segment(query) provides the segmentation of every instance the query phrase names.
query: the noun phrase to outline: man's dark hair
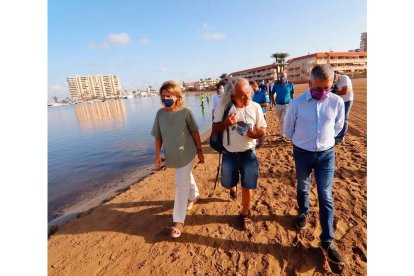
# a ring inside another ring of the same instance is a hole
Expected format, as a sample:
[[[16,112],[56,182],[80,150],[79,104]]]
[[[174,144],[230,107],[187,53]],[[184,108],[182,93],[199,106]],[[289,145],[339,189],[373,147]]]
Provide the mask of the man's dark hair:
[[[257,82],[253,80],[251,80],[249,81],[249,85],[251,85],[251,86],[255,84],[257,84]]]

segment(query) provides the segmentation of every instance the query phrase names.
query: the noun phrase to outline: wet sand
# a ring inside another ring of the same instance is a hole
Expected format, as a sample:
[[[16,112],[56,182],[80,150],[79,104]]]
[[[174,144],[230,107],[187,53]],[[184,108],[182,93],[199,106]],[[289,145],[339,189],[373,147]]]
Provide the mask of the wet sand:
[[[336,147],[336,170],[333,189],[335,204],[334,228],[337,245],[342,254],[345,265],[340,267],[328,263],[318,246],[320,232],[316,187],[313,182],[310,195],[311,213],[306,230],[298,231],[294,228],[294,218],[297,213],[296,194],[296,180],[291,144],[282,142],[279,137],[279,123],[273,110],[266,112],[269,128],[264,147],[257,150],[260,166],[260,176],[257,189],[254,193],[251,207],[254,224],[253,231],[247,232],[242,230],[238,217],[241,207],[241,191],[236,201],[229,201],[228,192],[218,185],[213,194],[214,182],[218,161],[218,154],[209,148],[207,144],[202,145],[207,163],[198,165],[193,171],[202,197],[187,214],[184,232],[179,239],[173,239],[169,236],[172,223],[172,212],[174,196],[174,181],[175,173],[173,169],[162,170],[145,178],[122,193],[108,200],[104,204],[82,214],[77,218],[61,226],[48,240],[48,275],[256,275],[259,271],[263,275],[320,275],[330,273],[341,273],[345,275],[365,275],[367,271],[367,246],[366,129],[366,79],[353,79],[355,98],[350,117],[350,125],[345,144]],[[307,85],[295,85],[298,95],[304,91]]]

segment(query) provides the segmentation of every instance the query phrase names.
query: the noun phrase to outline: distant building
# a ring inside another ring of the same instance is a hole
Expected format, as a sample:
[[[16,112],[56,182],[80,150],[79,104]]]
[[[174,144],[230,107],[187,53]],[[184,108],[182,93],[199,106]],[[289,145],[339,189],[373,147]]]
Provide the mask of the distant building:
[[[105,98],[112,98],[117,97],[121,94],[120,81],[116,75],[98,75],[94,76],[83,76],[67,77],[67,80],[72,99],[73,101],[82,100],[88,100],[98,98],[104,99]]]
[[[361,52],[367,52],[367,32],[365,32],[361,33],[360,49]]]
[[[309,79],[310,72],[313,67],[317,65],[324,64],[328,64],[332,65],[334,69],[342,73],[352,75],[355,73],[366,73],[367,69],[367,52],[317,52],[319,53],[310,54],[288,60],[287,71],[288,77],[291,82],[296,83],[306,83]]]
[[[193,82],[184,82],[183,85],[184,89],[187,90],[193,90],[191,89],[199,90],[214,89],[216,84],[219,82],[219,79],[204,79],[206,80],[202,80]]]
[[[259,81],[265,80],[265,81],[269,80],[274,81],[277,77],[276,68],[275,70],[274,64],[270,64],[270,65],[261,66],[234,72],[229,74],[228,75],[228,76],[233,77],[241,77],[245,78],[250,81],[251,80],[261,82]]]

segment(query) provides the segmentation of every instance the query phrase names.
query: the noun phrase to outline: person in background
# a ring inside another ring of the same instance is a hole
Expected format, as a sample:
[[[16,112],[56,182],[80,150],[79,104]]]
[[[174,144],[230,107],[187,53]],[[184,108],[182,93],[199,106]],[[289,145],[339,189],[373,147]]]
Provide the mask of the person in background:
[[[172,227],[171,236],[177,239],[182,233],[187,210],[191,209],[193,205],[199,196],[199,191],[193,176],[192,171],[195,155],[197,155],[200,163],[204,163],[204,158],[201,146],[201,142],[197,124],[191,110],[184,106],[183,95],[178,82],[172,81],[167,81],[162,84],[160,91],[161,102],[165,106],[159,110],[156,115],[151,133],[155,138],[155,169],[161,169],[161,148],[163,145],[166,165],[167,167],[176,169],[175,188],[176,188],[173,215],[174,226]]]
[[[219,85],[217,88],[217,94],[213,96],[212,111],[212,120],[214,120],[214,112],[219,102],[219,101],[224,93],[224,87],[223,85]]]
[[[223,146],[222,156],[221,183],[223,187],[230,190],[230,196],[234,201],[237,197],[237,184],[241,175],[242,197],[242,211],[240,217],[243,227],[246,231],[252,228],[252,222],[249,209],[252,196],[252,190],[257,189],[257,182],[259,174],[259,165],[255,151],[256,139],[263,137],[266,133],[267,125],[260,105],[251,100],[253,91],[246,79],[238,77],[234,77],[229,79],[225,87],[225,93],[219,103],[215,111],[213,126],[213,130],[218,132],[223,131],[224,138],[229,132],[229,143],[227,143],[227,139],[223,138]],[[226,108],[230,108],[228,117],[222,121],[222,117]]]
[[[334,219],[334,201],[332,192],[335,168],[335,137],[343,127],[345,117],[344,104],[342,98],[330,92],[335,72],[329,64],[315,66],[311,71],[309,84],[310,89],[292,101],[287,111],[284,126],[285,135],[293,141],[293,155],[296,169],[297,185],[297,199],[299,210],[299,214],[296,219],[296,228],[301,229],[306,228],[306,223],[309,212],[309,192],[311,183],[312,171],[315,175],[319,206],[319,217],[322,230],[320,235],[321,247],[331,262],[341,263],[342,259],[334,243],[333,223]]]
[[[348,130],[348,123],[350,111],[353,104],[353,99],[354,97],[353,92],[353,88],[351,79],[346,75],[339,74],[339,72],[335,70],[334,82],[332,92],[341,97],[345,104],[345,120],[344,127],[335,139],[336,144],[344,143],[344,138]]]
[[[265,85],[265,80],[262,80],[259,86],[260,89],[266,92],[268,92],[267,87],[266,83]]]
[[[294,87],[292,83],[288,81],[286,72],[281,70],[279,79],[277,83],[273,87],[272,91],[275,98],[275,104],[276,112],[279,118],[280,134],[283,140],[285,140],[285,136],[283,133],[283,128],[286,111],[288,107],[290,102],[293,98],[294,91]]]
[[[253,94],[252,100],[260,105],[264,115],[268,106],[269,106],[270,100],[267,92],[259,88],[256,81],[249,81],[249,82],[254,92],[254,96]],[[262,137],[258,139],[258,144],[257,142],[256,148],[262,147],[264,144],[264,137]],[[264,117],[266,119],[265,114]]]
[[[269,79],[267,82],[267,89],[269,96],[270,100],[269,109],[271,110],[275,105],[274,99],[274,95],[272,90],[274,83]]]

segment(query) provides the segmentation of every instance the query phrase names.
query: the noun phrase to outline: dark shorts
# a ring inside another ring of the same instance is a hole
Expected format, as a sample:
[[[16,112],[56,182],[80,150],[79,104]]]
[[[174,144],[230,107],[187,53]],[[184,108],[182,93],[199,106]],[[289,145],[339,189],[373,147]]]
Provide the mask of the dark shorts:
[[[241,186],[248,189],[256,189],[259,172],[259,166],[255,151],[254,149],[243,152],[233,153],[223,150],[222,154],[223,156],[221,171],[221,183],[223,187],[227,188],[231,188],[236,186],[239,180],[239,175],[241,175]]]

